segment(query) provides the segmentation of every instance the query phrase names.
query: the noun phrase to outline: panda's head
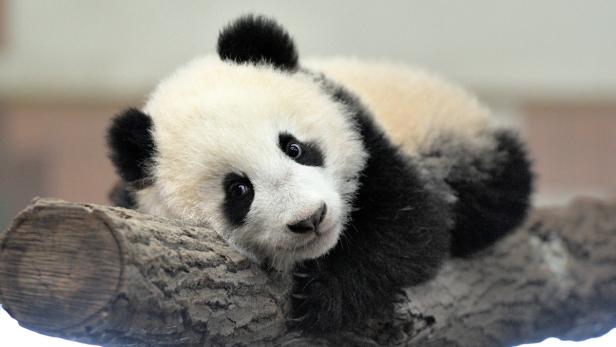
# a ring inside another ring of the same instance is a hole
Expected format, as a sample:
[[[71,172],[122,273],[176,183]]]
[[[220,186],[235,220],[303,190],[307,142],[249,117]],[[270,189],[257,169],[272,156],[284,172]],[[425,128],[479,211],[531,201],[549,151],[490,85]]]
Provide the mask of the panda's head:
[[[299,260],[317,257],[327,252],[337,243],[351,208],[351,200],[358,187],[358,177],[365,164],[366,154],[348,107],[331,96],[321,78],[299,67],[297,54],[290,36],[273,21],[262,17],[244,16],[222,30],[218,40],[218,55],[197,59],[180,69],[156,88],[142,110],[130,109],[115,118],[108,134],[111,157],[120,176],[133,187],[138,208],[142,211],[210,226],[241,251],[258,260],[269,259],[277,268],[284,268]]]

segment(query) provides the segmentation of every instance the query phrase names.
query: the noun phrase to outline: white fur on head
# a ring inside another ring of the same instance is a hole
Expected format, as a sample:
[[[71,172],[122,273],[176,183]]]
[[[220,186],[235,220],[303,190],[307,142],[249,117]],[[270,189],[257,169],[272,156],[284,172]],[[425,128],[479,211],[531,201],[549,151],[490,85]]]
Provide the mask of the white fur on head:
[[[328,96],[314,79],[303,73],[282,72],[267,65],[239,64],[221,61],[216,57],[205,57],[192,62],[161,83],[151,96],[143,110],[153,118],[153,136],[157,151],[152,171],[155,184],[137,193],[138,206],[142,211],[199,223],[206,223],[246,254],[257,259],[270,258],[278,268],[284,268],[299,260],[320,256],[335,245],[350,211],[350,200],[357,189],[358,174],[364,168],[366,156],[358,133],[345,107]],[[228,223],[223,211],[225,196],[222,179],[230,172],[246,175],[253,185],[255,196],[244,223],[238,227]],[[306,166],[297,163],[283,153],[278,144],[279,133],[290,133],[300,141],[315,143],[324,154],[324,167]],[[310,216],[324,202],[327,206],[327,214],[321,226],[322,233],[295,234],[289,231],[286,225]]]

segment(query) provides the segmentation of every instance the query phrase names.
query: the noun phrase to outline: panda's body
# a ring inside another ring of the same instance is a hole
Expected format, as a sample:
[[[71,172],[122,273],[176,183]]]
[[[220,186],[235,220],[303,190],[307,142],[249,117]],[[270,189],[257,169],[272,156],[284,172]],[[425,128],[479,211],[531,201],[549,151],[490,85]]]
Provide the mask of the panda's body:
[[[269,19],[246,16],[225,29],[219,38],[218,57],[210,56],[192,61],[158,86],[142,110],[131,109],[116,118],[109,132],[110,155],[126,185],[117,203],[146,212],[212,227],[241,252],[259,262],[294,274],[290,324],[308,331],[325,331],[353,325],[383,308],[391,308],[390,296],[402,287],[417,284],[432,277],[448,254],[465,256],[488,245],[518,224],[525,215],[532,179],[524,150],[513,133],[491,128],[487,110],[464,91],[430,75],[393,64],[363,62],[353,59],[314,60],[299,67],[293,43],[285,32]]]
[[[491,127],[489,111],[480,104],[475,97],[459,87],[445,81],[426,71],[410,68],[404,65],[388,62],[361,61],[356,58],[337,57],[329,59],[311,59],[306,61],[305,65],[312,70],[322,72],[329,78],[343,86],[358,97],[369,110],[393,143],[399,145],[410,155],[417,155],[434,145],[438,146],[442,136],[456,136],[469,141],[482,140],[478,136]]]

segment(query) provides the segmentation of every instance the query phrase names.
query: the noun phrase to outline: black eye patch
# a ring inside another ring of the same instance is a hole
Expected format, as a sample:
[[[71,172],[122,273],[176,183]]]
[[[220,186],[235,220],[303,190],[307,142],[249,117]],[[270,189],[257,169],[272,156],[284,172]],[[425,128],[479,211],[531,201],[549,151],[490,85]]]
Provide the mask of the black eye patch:
[[[238,226],[244,224],[246,216],[249,211],[254,198],[254,189],[249,179],[245,176],[234,173],[227,173],[222,182],[225,193],[225,198],[223,206],[224,215],[230,224]]]
[[[280,148],[285,154],[298,163],[302,165],[324,167],[324,156],[318,145],[313,142],[302,142],[298,140],[292,135],[288,133],[280,133],[278,143]]]

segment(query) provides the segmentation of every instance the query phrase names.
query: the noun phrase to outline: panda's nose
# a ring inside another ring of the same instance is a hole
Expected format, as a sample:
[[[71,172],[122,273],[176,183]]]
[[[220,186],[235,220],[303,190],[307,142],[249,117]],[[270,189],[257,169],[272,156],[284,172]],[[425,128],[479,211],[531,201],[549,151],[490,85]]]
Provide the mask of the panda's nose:
[[[301,234],[309,232],[316,231],[319,225],[323,220],[327,212],[327,208],[326,204],[322,204],[320,208],[317,210],[309,217],[296,223],[287,225],[288,229],[293,232]]]

